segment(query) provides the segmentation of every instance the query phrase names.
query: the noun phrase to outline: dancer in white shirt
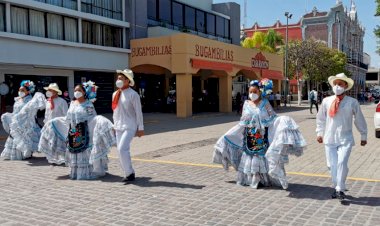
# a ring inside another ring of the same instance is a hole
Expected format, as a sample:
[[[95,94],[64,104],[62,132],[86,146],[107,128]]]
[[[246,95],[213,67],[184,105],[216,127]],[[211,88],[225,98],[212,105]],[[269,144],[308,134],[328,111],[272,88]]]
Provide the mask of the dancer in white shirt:
[[[48,99],[46,105],[45,116],[44,123],[45,123],[50,120],[57,117],[62,117],[66,116],[68,110],[68,106],[66,101],[62,98],[57,95],[62,95],[62,91],[60,90],[58,85],[55,83],[50,83],[48,87],[44,87],[45,91],[47,89],[46,96]]]
[[[45,124],[52,119],[59,117],[65,117],[67,114],[68,109],[68,105],[66,101],[62,98],[57,95],[62,95],[62,91],[60,90],[58,85],[55,83],[51,83],[48,87],[44,87],[45,90],[47,90],[46,94],[45,94],[47,98],[44,123],[46,123]],[[51,156],[52,157],[48,158],[50,163],[59,165],[65,163],[65,158],[66,152],[61,150],[57,148],[58,149],[52,149]]]
[[[122,182],[127,182],[135,180],[135,172],[132,166],[130,151],[130,144],[134,136],[140,137],[144,135],[144,131],[143,118],[141,106],[140,97],[137,92],[130,87],[134,86],[133,72],[128,69],[122,70],[117,70],[118,78],[116,85],[118,89],[113,95],[112,103],[114,126],[116,133],[117,146],[121,167],[125,175]]]
[[[348,162],[352,147],[355,143],[352,131],[352,119],[354,118],[355,125],[361,135],[361,146],[365,146],[367,143],[367,125],[357,100],[344,94],[353,87],[354,81],[342,73],[335,76],[330,76],[328,80],[333,89],[335,95],[323,99],[320,111],[318,111],[316,122],[317,126],[317,140],[320,144],[324,142],[328,168],[329,166],[333,184],[335,190],[331,197],[334,198],[345,199],[345,195],[344,192],[346,188],[345,182],[348,174]]]

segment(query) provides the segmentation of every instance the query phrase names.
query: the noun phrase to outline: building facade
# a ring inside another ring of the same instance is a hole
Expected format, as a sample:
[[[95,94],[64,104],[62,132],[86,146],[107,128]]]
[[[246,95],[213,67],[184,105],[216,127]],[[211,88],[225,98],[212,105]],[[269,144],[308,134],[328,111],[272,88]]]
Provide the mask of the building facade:
[[[115,70],[129,67],[129,32],[130,24],[126,19],[126,2],[122,0],[104,0],[100,1],[86,0],[0,0],[0,82],[5,82],[10,88],[10,92],[6,97],[6,105],[13,106],[13,97],[17,95],[17,91],[21,80],[28,79],[35,81],[38,90],[52,82],[57,82],[62,90],[67,90],[73,93],[74,85],[89,80],[95,81],[99,86],[98,99],[95,104],[98,112],[111,112],[111,94],[114,89],[114,82]]]
[[[127,3],[133,8],[140,9],[131,13],[131,50],[130,65],[136,76],[136,87],[141,97],[144,112],[170,110],[169,103],[174,97],[177,116],[186,117],[201,111],[229,112],[232,110],[232,100],[233,78],[242,75],[250,79],[256,79],[267,76],[282,80],[282,57],[240,48],[240,6],[235,3],[212,4],[212,0],[196,0],[192,1],[178,0],[138,0]],[[252,61],[261,60],[269,64],[264,68],[259,69],[253,66]],[[254,59],[257,55],[261,59]],[[245,62],[237,61],[238,58]]]
[[[365,82],[366,72],[368,68],[368,63],[365,62],[365,55],[363,51],[363,41],[365,30],[361,25],[357,16],[356,6],[353,0],[349,11],[340,0],[337,0],[335,6],[328,11],[319,12],[317,8],[314,7],[312,11],[306,14],[295,24],[289,24],[288,28],[289,40],[304,40],[312,38],[324,42],[328,47],[337,49],[345,53],[347,57],[347,70],[351,72],[351,77],[355,82],[355,86],[350,92],[351,95],[356,97],[357,93],[365,87]],[[265,32],[271,29],[273,29],[285,35],[286,26],[278,22],[274,25],[269,27],[260,27],[257,23],[251,28],[243,30],[247,35],[252,35],[254,32],[259,31]],[[295,80],[290,81],[291,89],[293,92],[297,91],[297,81]]]

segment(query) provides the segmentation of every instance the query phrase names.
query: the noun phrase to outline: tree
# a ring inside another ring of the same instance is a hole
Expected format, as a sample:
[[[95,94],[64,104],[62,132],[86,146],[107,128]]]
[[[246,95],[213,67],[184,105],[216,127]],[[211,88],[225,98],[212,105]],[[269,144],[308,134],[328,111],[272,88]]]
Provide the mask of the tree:
[[[269,52],[274,53],[278,51],[278,47],[279,45],[283,45],[283,38],[281,34],[272,29],[267,32],[268,33],[259,32],[255,32],[252,37],[249,37],[244,40],[241,45],[245,48],[258,49],[262,51],[266,51]]]
[[[380,0],[376,0],[377,6],[375,16],[380,16]],[[374,30],[374,32],[377,38],[380,38],[380,27],[378,24]],[[380,56],[380,41],[377,41],[378,45],[376,53],[377,52]]]
[[[288,51],[289,73],[289,78],[293,78],[295,74],[298,81],[298,104],[300,104],[301,96],[299,76],[301,72],[304,80],[311,81],[319,83],[319,82],[326,81],[329,76],[337,74],[343,72],[349,75],[348,71],[345,69],[347,61],[345,54],[336,49],[329,48],[322,42],[311,39],[302,41],[293,41],[289,43]]]

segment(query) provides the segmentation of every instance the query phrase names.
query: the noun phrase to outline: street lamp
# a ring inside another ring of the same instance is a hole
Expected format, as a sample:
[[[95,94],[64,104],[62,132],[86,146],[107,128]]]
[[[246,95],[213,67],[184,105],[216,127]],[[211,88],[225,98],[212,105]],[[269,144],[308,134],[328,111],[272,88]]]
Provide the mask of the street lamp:
[[[285,50],[285,97],[284,106],[286,107],[288,95],[288,62],[287,63],[288,59],[288,20],[292,18],[292,14],[288,12],[285,12],[286,20],[286,30],[285,45],[286,43]]]

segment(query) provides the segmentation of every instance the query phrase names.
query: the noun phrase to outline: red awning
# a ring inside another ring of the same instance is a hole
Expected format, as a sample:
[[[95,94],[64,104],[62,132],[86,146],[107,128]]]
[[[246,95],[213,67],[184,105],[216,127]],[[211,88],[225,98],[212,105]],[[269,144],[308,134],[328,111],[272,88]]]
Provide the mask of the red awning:
[[[195,59],[191,59],[192,66],[193,68],[202,69],[217,70],[232,71],[233,69],[233,65],[230,63],[226,63],[218,62],[203,60]]]
[[[263,69],[262,72],[262,77],[265,78],[273,79],[278,80],[284,80],[284,77],[281,71],[276,71],[267,69]]]

